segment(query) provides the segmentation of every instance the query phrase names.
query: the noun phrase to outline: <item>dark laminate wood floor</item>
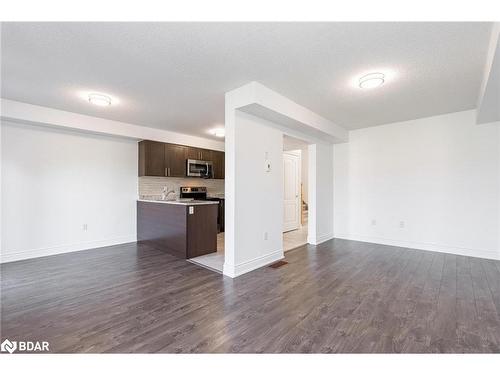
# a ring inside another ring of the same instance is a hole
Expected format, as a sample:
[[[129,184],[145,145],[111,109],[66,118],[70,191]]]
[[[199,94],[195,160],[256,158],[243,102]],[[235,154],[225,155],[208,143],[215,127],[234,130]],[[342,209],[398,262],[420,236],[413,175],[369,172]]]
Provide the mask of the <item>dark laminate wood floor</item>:
[[[316,247],[303,247],[286,254],[287,265],[276,269],[266,267],[232,280],[144,245],[130,244],[12,263],[2,265],[1,325],[3,338],[22,340],[48,340],[53,352],[399,352],[500,352],[500,262],[489,260],[340,240],[333,240]]]

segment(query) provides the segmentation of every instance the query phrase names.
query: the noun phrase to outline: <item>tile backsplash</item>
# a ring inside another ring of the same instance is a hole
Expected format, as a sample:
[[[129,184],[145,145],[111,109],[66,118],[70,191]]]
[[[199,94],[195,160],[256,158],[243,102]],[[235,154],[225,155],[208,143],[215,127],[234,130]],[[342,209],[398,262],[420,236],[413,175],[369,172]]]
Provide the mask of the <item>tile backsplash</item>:
[[[210,196],[223,196],[224,192],[224,180],[222,179],[183,178],[164,177],[139,177],[139,182],[138,186],[140,198],[153,199],[161,196],[164,186],[167,186],[169,190],[174,190],[178,198],[179,196],[181,186],[203,186],[207,187],[207,194]]]

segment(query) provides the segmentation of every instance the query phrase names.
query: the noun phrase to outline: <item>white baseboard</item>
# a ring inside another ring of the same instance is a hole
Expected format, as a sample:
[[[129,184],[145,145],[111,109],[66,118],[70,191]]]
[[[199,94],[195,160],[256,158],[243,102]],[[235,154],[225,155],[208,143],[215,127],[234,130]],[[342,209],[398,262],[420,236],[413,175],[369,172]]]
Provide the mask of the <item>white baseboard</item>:
[[[66,244],[43,248],[33,249],[18,251],[13,251],[11,252],[2,250],[0,258],[0,263],[4,263],[34,258],[79,251],[102,247],[115,245],[137,241],[137,237],[135,233],[134,235],[121,236],[100,240],[89,241],[70,244]]]
[[[333,233],[328,233],[328,234],[317,236],[315,239],[308,236],[307,239],[308,243],[314,245],[318,245],[329,240],[333,239],[334,237]]]
[[[269,254],[235,265],[224,263],[223,270],[223,274],[232,278],[236,277],[262,267],[275,262],[284,258],[284,253],[282,248]]]
[[[439,252],[458,255],[482,258],[500,260],[500,251],[466,248],[441,244],[398,240],[377,237],[357,235],[335,234],[335,238],[358,241],[392,246],[403,247],[421,250]]]

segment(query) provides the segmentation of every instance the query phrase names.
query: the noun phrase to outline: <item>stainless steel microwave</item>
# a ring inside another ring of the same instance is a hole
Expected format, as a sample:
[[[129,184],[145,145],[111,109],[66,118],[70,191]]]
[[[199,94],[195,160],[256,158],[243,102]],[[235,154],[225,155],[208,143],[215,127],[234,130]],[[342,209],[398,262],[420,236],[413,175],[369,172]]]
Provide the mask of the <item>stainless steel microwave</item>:
[[[192,177],[213,178],[213,165],[211,161],[204,161],[191,159],[187,159],[187,177]]]

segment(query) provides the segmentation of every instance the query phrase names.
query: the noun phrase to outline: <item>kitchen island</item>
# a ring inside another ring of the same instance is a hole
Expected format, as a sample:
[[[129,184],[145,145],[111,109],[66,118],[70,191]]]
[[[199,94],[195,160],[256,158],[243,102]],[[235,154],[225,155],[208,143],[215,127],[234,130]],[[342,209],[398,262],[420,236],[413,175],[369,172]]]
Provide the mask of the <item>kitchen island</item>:
[[[162,251],[183,258],[192,258],[217,251],[217,224],[218,202],[199,200],[176,200],[172,201],[160,200],[150,200],[138,199],[137,204],[137,236],[138,242],[144,242]]]

